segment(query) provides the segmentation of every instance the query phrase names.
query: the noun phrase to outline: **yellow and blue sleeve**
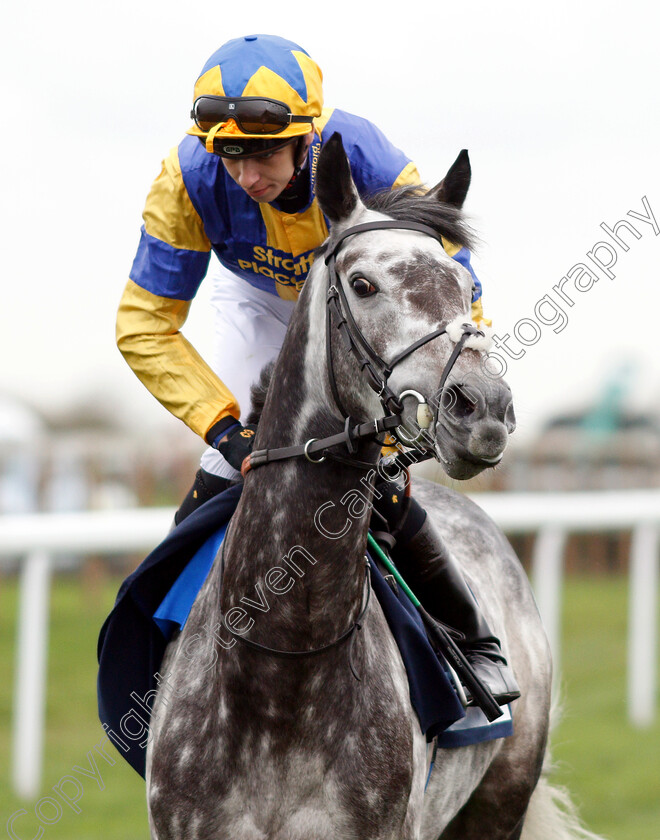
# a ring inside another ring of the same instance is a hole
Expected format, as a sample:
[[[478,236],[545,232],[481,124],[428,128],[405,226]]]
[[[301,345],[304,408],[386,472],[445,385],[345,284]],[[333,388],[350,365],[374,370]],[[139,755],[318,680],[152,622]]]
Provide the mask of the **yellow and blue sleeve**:
[[[211,244],[205,232],[203,223],[189,196],[184,183],[179,160],[178,148],[174,148],[164,162],[160,173],[154,182],[148,195],[143,215],[144,223],[136,256],[129,276],[135,283],[157,295],[182,300],[192,300],[207,271],[210,258]]]
[[[396,188],[409,185],[421,185],[421,178],[416,165],[412,162],[409,162],[403,169],[398,176],[392,186]]]
[[[450,242],[443,237],[442,243],[446,253],[462,265],[470,272],[473,282],[473,292],[471,304],[471,310],[472,320],[478,325],[492,326],[492,321],[484,317],[482,302],[482,286],[473,269],[471,263],[471,256],[470,252],[467,248],[458,246]]]
[[[122,295],[117,317],[117,344],[126,361],[136,375],[161,404],[203,438],[218,421],[229,416],[237,418],[241,410],[232,394],[182,334],[180,330],[188,314],[191,302],[158,296],[129,280]]]
[[[202,223],[185,189],[178,160],[178,153],[175,148],[166,160],[147,198],[141,240],[128,282],[123,293],[117,315],[117,345],[130,367],[151,393],[172,413],[205,439],[209,430],[225,417],[239,417],[239,409],[235,398],[180,331],[187,317],[191,301],[208,268],[211,246]]]

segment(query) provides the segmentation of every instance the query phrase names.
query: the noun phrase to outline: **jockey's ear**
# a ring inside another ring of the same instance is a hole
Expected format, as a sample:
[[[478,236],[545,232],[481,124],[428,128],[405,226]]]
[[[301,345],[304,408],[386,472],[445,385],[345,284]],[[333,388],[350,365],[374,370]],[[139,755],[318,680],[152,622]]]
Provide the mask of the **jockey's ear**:
[[[336,131],[324,146],[320,154],[317,167],[315,192],[321,209],[331,222],[336,223],[348,218],[354,211],[360,202],[359,196],[351,175],[350,165],[344,149],[341,135]]]
[[[444,178],[429,192],[427,196],[460,209],[463,205],[471,183],[471,168],[468,153],[464,148],[459,154]]]

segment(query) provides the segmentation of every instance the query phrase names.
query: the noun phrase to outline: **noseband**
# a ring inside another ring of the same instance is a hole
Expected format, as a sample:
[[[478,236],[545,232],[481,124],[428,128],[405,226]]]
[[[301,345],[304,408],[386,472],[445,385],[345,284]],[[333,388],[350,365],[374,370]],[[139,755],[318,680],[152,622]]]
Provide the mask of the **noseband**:
[[[368,385],[379,397],[386,416],[398,416],[401,422],[392,432],[405,445],[412,444],[421,437],[421,432],[411,438],[401,419],[404,408],[402,400],[406,395],[414,396],[418,401],[418,424],[422,427],[420,411],[426,414],[428,426],[432,414],[423,396],[411,389],[404,390],[397,396],[389,386],[388,381],[395,367],[418,349],[438,337],[447,334],[447,324],[414,342],[387,363],[376,352],[363,335],[352,314],[346,293],[336,269],[336,257],[341,245],[348,237],[371,230],[394,229],[412,230],[423,233],[442,243],[441,235],[431,227],[420,223],[394,220],[380,220],[357,225],[347,229],[338,237],[332,249],[325,257],[328,273],[326,321],[326,346],[327,366],[331,389],[337,407],[345,418],[349,416],[343,405],[337,386],[333,366],[331,334],[333,325],[339,330],[346,347],[356,359],[367,380]],[[455,363],[469,338],[476,335],[484,336],[471,321],[461,325],[462,333],[444,368],[438,389],[440,394]]]
[[[420,223],[395,220],[379,220],[353,226],[340,234],[325,259],[328,270],[328,284],[326,302],[326,349],[328,376],[334,401],[345,420],[344,432],[319,440],[313,438],[301,445],[254,451],[245,459],[241,472],[245,475],[249,470],[273,461],[303,456],[312,463],[319,463],[325,460],[328,448],[341,444],[345,445],[350,455],[355,455],[359,440],[376,437],[385,432],[393,433],[401,443],[408,446],[421,439],[433,415],[424,397],[416,391],[409,389],[403,391],[397,396],[389,386],[388,381],[395,367],[419,348],[438,337],[447,334],[448,324],[415,341],[386,364],[363,335],[354,318],[343,286],[335,265],[337,254],[341,245],[348,237],[371,230],[402,229],[425,233],[441,243],[441,235],[432,228]],[[332,326],[338,329],[347,348],[356,359],[371,389],[376,392],[382,404],[385,416],[363,424],[354,424],[341,399],[335,378],[332,353]],[[484,336],[466,315],[467,321],[460,325],[461,334],[446,364],[441,377],[438,392],[442,392],[447,379],[466,342],[473,336]],[[418,423],[421,428],[411,436],[403,423],[403,398],[410,395],[418,400]],[[419,420],[426,417],[426,425]]]

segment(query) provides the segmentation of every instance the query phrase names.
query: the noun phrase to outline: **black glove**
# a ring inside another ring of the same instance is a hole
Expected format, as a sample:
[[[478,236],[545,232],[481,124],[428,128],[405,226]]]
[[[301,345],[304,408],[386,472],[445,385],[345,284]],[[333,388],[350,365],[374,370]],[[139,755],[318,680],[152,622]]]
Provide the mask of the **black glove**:
[[[387,535],[391,537],[390,551],[397,545],[405,551],[405,547],[419,531],[427,518],[426,512],[414,498],[407,494],[407,485],[410,477],[400,478],[385,481],[381,478],[375,483],[373,507],[370,527],[377,539],[388,544]]]
[[[257,428],[257,424],[248,424],[245,426],[239,424],[230,431],[227,440],[219,443],[216,448],[233,468],[240,471],[244,459],[249,455],[252,450],[255,436]]]

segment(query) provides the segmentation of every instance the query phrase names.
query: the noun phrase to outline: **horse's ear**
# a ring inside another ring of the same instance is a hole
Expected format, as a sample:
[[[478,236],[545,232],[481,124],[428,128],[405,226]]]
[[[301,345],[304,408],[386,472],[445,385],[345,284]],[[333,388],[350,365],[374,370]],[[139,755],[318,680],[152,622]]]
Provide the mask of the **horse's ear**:
[[[350,167],[344,148],[341,135],[336,131],[324,146],[320,154],[317,167],[315,193],[322,211],[333,223],[346,219],[356,208],[360,200],[356,187],[352,179]]]
[[[471,168],[468,153],[464,148],[460,153],[445,176],[427,195],[437,200],[460,209],[463,205],[468,192],[471,180]]]

